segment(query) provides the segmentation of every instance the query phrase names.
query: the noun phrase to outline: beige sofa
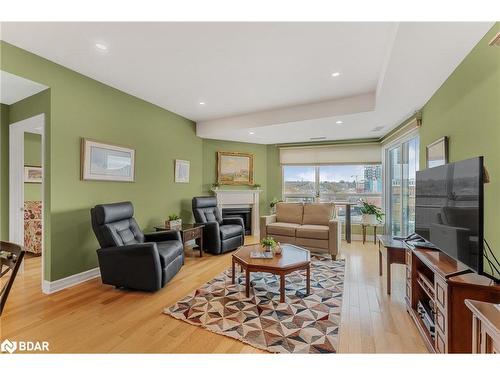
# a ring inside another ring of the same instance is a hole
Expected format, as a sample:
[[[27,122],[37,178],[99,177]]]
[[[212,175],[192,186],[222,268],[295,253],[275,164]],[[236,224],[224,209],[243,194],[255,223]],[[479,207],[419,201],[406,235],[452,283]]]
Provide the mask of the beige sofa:
[[[273,237],[277,242],[294,244],[308,249],[314,252],[325,253],[329,253],[334,260],[338,253],[340,246],[340,229],[338,220],[333,218],[334,212],[334,205],[330,203],[313,203],[309,204],[295,203],[287,203],[281,202],[276,205],[276,214],[260,217],[260,235],[261,239],[268,236]]]

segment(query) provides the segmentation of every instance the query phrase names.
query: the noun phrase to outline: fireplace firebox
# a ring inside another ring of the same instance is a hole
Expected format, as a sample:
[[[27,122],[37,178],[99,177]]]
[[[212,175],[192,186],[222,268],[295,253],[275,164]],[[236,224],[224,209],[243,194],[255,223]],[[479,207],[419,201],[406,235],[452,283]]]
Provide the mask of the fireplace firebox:
[[[235,207],[233,208],[222,208],[222,218],[231,217],[240,217],[243,219],[245,231],[245,235],[251,235],[252,229],[252,207]]]

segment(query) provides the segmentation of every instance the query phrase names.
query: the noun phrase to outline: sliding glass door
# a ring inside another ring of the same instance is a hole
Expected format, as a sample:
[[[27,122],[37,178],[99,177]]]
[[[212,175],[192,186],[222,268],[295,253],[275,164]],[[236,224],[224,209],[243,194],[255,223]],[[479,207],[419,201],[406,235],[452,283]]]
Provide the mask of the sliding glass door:
[[[386,195],[388,203],[387,216],[387,223],[388,229],[392,236],[406,236],[413,233],[415,229],[415,181],[419,160],[419,141],[418,136],[413,136],[394,145],[386,150],[387,171],[387,191]]]

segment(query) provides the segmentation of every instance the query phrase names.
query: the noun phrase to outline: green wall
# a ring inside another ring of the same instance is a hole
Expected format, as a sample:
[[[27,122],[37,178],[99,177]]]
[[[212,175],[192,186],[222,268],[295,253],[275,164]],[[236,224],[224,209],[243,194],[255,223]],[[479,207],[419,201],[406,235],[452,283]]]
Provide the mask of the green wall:
[[[47,189],[45,199],[49,225],[45,227],[46,239],[45,248],[51,250],[50,263],[47,268],[46,279],[55,280],[96,267],[97,263],[95,251],[98,245],[91,230],[89,208],[98,203],[131,200],[135,206],[135,215],[141,227],[151,231],[153,225],[162,223],[168,213],[179,212],[186,221],[191,219],[191,197],[202,192],[202,140],[196,136],[194,123],[182,117],[81,75],[75,72],[11,45],[1,42],[2,52],[1,69],[40,83],[50,87],[50,121],[46,130],[46,159],[45,172]],[[82,137],[131,146],[136,149],[136,183],[80,181],[80,141]],[[176,158],[191,160],[191,184],[176,184],[173,180],[174,162]]]
[[[498,195],[500,191],[500,48],[488,46],[488,42],[500,31],[500,23],[497,23],[484,37],[462,62],[423,108],[422,126],[420,132],[420,167],[425,169],[425,146],[443,136],[449,136],[449,158],[451,162],[482,155],[491,180],[484,188],[485,196],[485,237],[498,258],[500,258],[500,219],[498,213]]]
[[[24,138],[24,162],[25,166],[41,166],[42,152],[41,135],[32,133],[25,133]],[[24,201],[37,201],[42,200],[42,184],[38,183],[28,183],[24,182]]]
[[[0,177],[0,239],[4,241],[8,241],[8,233],[9,229],[8,222],[8,207],[9,195],[8,188],[9,184],[8,177],[9,159],[8,142],[9,135],[8,131],[9,119],[9,106],[2,104],[0,106],[0,166],[1,170]]]

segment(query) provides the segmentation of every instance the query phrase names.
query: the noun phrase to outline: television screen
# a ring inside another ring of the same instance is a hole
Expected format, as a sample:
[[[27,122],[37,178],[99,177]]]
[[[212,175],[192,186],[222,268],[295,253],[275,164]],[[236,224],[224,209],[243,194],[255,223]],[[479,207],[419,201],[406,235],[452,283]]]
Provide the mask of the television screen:
[[[463,263],[476,272],[482,273],[483,261],[483,162],[482,157],[475,158],[427,169],[417,172],[416,181],[416,227],[415,232],[450,256]]]

